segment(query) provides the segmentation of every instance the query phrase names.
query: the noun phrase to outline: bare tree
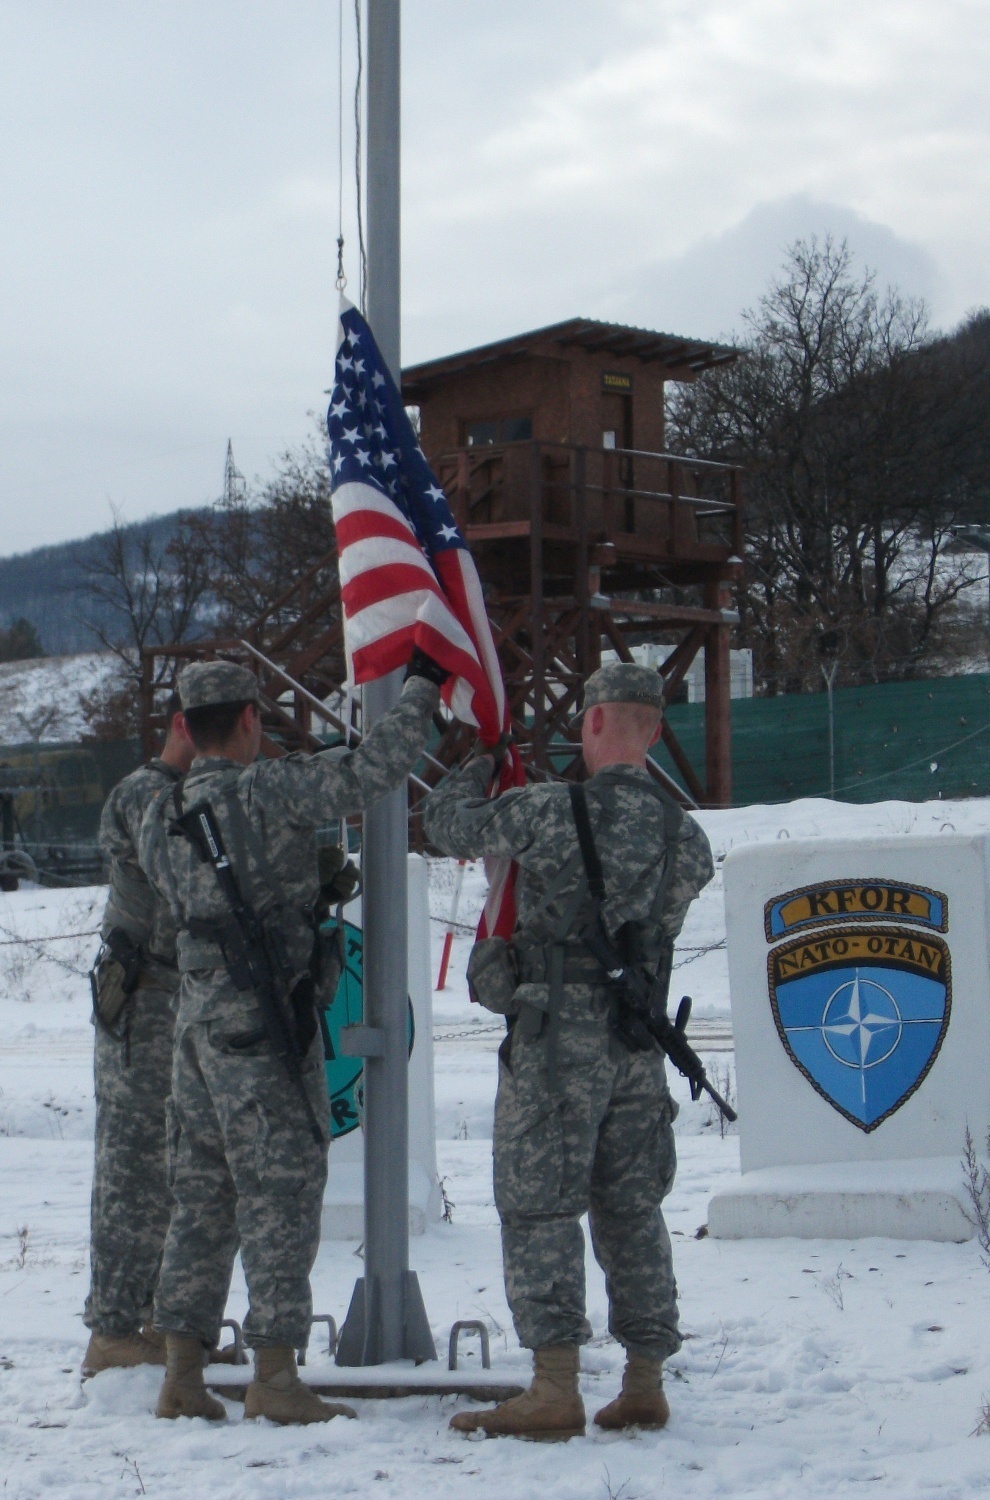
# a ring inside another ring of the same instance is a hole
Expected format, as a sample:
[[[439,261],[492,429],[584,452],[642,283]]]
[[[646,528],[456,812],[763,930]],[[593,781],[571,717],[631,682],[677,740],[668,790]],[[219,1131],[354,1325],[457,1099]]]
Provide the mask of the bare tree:
[[[275,476],[255,497],[248,494],[231,504],[220,503],[209,519],[209,548],[218,627],[222,633],[239,634],[250,629],[264,614],[273,630],[285,626],[301,605],[298,598],[282,606],[280,601],[304,575],[311,574],[312,593],[325,592],[337,579],[336,545],[330,502],[330,477],[323,442],[310,442],[299,450],[282,454]]]
[[[839,683],[918,675],[947,648],[961,593],[980,570],[972,560],[951,555],[952,525],[973,508],[977,436],[985,430],[990,366],[985,343],[968,358],[929,336],[924,306],[892,291],[879,295],[872,275],[855,277],[849,247],[828,239],[792,246],[781,274],[746,321],[750,344],[745,358],[684,388],[672,413],[671,431],[688,452],[742,461],[747,470],[747,577],[741,600],[743,640],[754,648],[756,672],[767,692],[821,689],[821,661],[836,662]]]
[[[101,605],[101,619],[85,622],[101,644],[118,658],[119,670],[86,697],[83,707],[90,738],[116,738],[136,734],[138,721],[138,690],[141,678],[141,653],[144,647],[181,642],[202,626],[201,614],[211,592],[210,557],[202,522],[193,515],[181,516],[169,540],[158,543],[146,529],[126,527],[118,510],[113,510],[113,525],[97,550],[80,561],[90,597]],[[162,660],[159,675],[164,677],[168,664]]]

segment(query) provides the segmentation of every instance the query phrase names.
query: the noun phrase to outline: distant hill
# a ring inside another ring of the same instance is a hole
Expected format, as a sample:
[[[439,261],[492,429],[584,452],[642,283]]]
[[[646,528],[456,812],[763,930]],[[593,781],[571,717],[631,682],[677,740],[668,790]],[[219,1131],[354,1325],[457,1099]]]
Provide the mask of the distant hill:
[[[0,559],[0,630],[21,616],[34,624],[46,653],[56,657],[94,650],[99,644],[87,621],[112,629],[117,623],[108,610],[89,595],[79,563],[89,555],[98,554],[109,532],[106,532]],[[157,543],[166,543],[176,530],[180,516],[191,514],[185,510],[129,525],[125,531],[137,538],[150,537]]]

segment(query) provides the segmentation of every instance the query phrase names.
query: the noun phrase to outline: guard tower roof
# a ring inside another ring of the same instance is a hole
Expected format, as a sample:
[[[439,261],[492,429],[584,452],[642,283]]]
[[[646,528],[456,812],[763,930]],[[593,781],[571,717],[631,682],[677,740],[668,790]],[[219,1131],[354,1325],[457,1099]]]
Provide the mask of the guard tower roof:
[[[582,318],[576,318],[406,368],[403,372],[402,383],[404,396],[413,402],[438,381],[444,381],[468,369],[535,356],[554,354],[556,349],[578,346],[590,353],[604,353],[619,357],[633,357],[645,363],[658,364],[670,372],[668,379],[691,378],[710,368],[735,361],[741,352],[732,346],[694,340],[672,334]]]

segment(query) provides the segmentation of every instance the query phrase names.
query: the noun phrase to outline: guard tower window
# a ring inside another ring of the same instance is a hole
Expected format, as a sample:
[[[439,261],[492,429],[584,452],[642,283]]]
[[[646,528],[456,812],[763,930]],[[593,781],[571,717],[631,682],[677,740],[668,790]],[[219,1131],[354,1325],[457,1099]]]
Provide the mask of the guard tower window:
[[[490,445],[530,440],[532,436],[532,420],[530,416],[505,418],[497,420],[472,422],[467,425],[467,446]]]

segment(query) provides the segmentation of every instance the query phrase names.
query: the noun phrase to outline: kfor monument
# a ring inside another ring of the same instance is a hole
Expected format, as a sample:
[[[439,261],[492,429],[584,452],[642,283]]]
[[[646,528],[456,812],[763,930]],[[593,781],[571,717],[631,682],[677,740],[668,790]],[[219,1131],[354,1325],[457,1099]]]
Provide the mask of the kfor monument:
[[[725,861],[725,885],[730,984],[739,1099],[742,1178],[710,1201],[709,1230],[715,1236],[895,1237],[961,1240],[969,1237],[960,1160],[967,1125],[980,1145],[986,1139],[990,1116],[990,968],[988,961],[987,876],[990,838],[949,835],[862,841],[820,840],[755,846],[735,851]]]

